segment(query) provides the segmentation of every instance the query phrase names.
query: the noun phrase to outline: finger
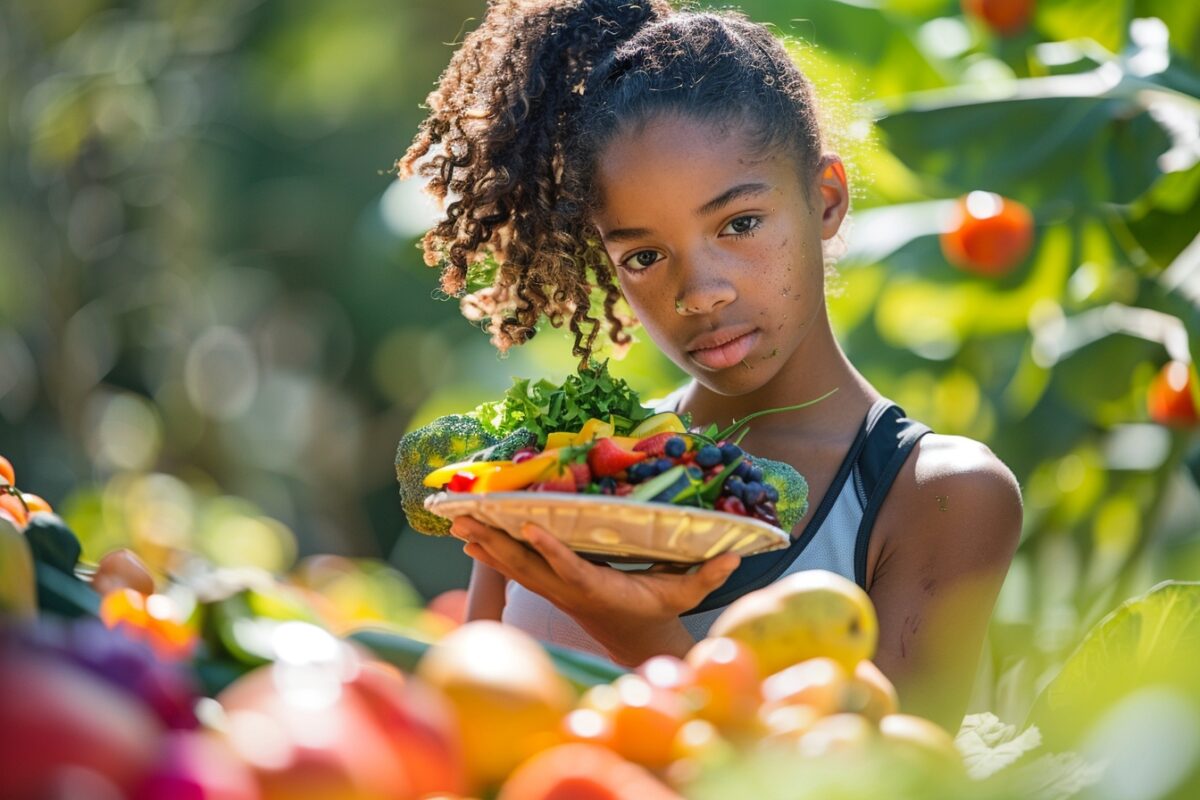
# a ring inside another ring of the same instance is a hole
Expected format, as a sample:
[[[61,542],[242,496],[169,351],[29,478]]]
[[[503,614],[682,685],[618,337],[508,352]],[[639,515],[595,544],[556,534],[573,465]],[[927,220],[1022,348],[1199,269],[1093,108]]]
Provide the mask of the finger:
[[[479,523],[470,532],[470,543],[480,548],[490,561],[489,565],[530,589],[548,598],[559,595],[563,582],[539,553],[503,531]]]
[[[728,552],[709,560],[700,566],[699,570],[683,579],[691,606],[698,604],[706,596],[724,584],[740,563],[741,557],[733,552]]]
[[[485,549],[476,543],[468,542],[463,546],[463,552],[480,563],[498,572],[505,574],[503,566],[489,555]],[[512,577],[507,575],[505,577]]]
[[[469,516],[460,516],[453,521],[450,529],[452,534],[461,539],[470,540],[480,536],[491,534],[508,535],[500,530]]]
[[[543,558],[550,567],[564,582],[585,588],[593,576],[590,572],[594,567],[576,554],[572,550],[543,528],[533,523],[525,523],[521,530],[523,537]]]

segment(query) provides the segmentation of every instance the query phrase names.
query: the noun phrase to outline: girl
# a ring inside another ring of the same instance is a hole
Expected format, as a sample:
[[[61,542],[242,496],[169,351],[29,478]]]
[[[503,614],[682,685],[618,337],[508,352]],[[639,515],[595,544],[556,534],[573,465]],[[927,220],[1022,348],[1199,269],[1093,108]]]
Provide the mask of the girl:
[[[402,178],[418,172],[445,204],[445,217],[423,240],[427,264],[443,264],[442,287],[454,295],[482,277],[491,285],[464,300],[469,315],[490,317],[494,343],[503,351],[530,338],[542,317],[575,333],[574,353],[586,360],[602,327],[618,346],[631,341],[615,303],[623,297],[657,347],[694,378],[665,403],[703,425],[727,422],[756,410],[789,405],[838,389],[834,397],[803,410],[757,419],[743,445],[748,452],[791,463],[809,482],[812,502],[788,549],[744,559],[726,553],[689,574],[621,571],[583,560],[541,529],[528,528],[529,547],[475,520],[459,519],[452,528],[474,560],[469,617],[502,619],[547,640],[591,650],[630,666],[661,653],[683,655],[734,597],[799,569],[827,568],[859,582],[870,594],[881,622],[877,664],[896,684],[904,708],[955,728],[964,711],[991,609],[1020,537],[1020,491],[1011,473],[985,446],[965,438],[932,434],[889,402],[851,365],[832,334],[824,296],[825,248],[837,235],[849,206],[846,172],[838,156],[824,148],[810,85],[769,31],[731,12],[674,11],[666,0],[491,0],[485,21],[464,40],[428,101],[431,112],[399,166]],[[603,292],[602,317],[593,311],[592,288]]]

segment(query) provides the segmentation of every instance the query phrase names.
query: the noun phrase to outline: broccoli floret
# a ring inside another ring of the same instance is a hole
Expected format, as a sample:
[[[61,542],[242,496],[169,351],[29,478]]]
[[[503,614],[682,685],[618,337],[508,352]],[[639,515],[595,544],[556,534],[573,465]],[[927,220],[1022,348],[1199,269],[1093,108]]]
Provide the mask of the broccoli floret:
[[[495,444],[476,453],[468,459],[475,462],[488,461],[502,461],[511,460],[517,451],[538,445],[538,436],[533,432],[525,428],[519,428]]]
[[[463,415],[447,415],[405,435],[399,442],[395,463],[403,510],[411,527],[418,532],[438,536],[448,535],[450,521],[429,512],[424,506],[425,498],[437,491],[423,485],[424,477],[433,470],[451,463],[468,460],[472,454],[498,443],[498,438],[486,432],[477,419]]]
[[[809,487],[805,478],[788,464],[753,455],[753,463],[763,470],[764,482],[774,486],[780,495],[776,505],[776,514],[781,529],[790,533],[795,525],[804,515],[808,506]]]

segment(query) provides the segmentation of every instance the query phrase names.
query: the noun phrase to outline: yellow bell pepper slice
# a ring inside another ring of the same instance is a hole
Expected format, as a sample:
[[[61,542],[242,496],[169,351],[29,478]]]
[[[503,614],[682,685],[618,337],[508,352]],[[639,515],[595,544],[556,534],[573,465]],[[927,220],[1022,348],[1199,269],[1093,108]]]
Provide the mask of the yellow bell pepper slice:
[[[482,475],[512,464],[512,461],[488,461],[486,462],[460,462],[441,467],[427,474],[423,481],[424,486],[434,488],[440,488],[448,484],[456,473],[465,472],[478,478]]]
[[[652,435],[666,432],[685,433],[686,429],[678,415],[673,412],[661,412],[645,419],[631,431],[630,436],[636,438],[645,438]]]
[[[479,475],[470,489],[471,493],[499,492],[521,490],[554,472],[558,462],[558,453],[547,451],[519,463],[511,463],[496,470]]]
[[[615,428],[613,424],[596,418],[590,418],[583,426],[579,432],[575,436],[574,444],[578,445],[593,441],[601,438],[610,437],[615,433]]]
[[[546,447],[548,449],[555,449],[568,446],[575,444],[576,433],[565,431],[548,433]]]

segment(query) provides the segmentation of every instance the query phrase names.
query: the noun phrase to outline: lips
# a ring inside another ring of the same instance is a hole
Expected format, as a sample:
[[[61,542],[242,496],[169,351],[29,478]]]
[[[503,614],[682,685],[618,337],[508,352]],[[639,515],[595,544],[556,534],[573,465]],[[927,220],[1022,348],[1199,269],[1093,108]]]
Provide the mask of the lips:
[[[756,326],[747,324],[729,326],[695,337],[686,345],[686,349],[689,353],[700,350],[716,348],[729,343],[755,330]]]
[[[691,359],[701,366],[711,370],[724,369],[742,362],[758,342],[761,336],[760,330],[746,325],[743,329],[731,328],[717,331],[695,340],[688,347],[688,353]],[[696,343],[712,342],[711,346],[696,348]]]

